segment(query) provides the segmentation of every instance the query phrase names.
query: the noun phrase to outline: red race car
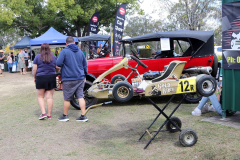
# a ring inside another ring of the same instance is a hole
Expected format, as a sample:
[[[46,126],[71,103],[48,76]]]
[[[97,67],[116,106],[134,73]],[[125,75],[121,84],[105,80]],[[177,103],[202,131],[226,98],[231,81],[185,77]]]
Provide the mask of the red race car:
[[[147,68],[139,67],[138,70],[140,74],[144,74],[150,70],[153,71],[163,71],[165,66],[169,64],[172,60],[186,61],[184,69],[192,70],[191,74],[183,75],[188,77],[194,76],[203,72],[197,68],[200,67],[210,67],[213,69],[206,71],[214,77],[216,77],[217,72],[218,68],[218,61],[217,57],[214,53],[214,31],[195,31],[181,30],[179,31],[159,32],[155,33],[151,33],[127,39],[122,40],[119,55],[112,57],[106,57],[102,58],[90,59],[87,61],[88,65],[88,73],[87,82],[85,88],[85,99],[87,104],[87,108],[97,102],[96,98],[88,96],[86,91],[92,84],[94,77],[97,77],[118,63],[127,55],[132,55],[138,58],[145,64],[149,67]],[[132,70],[133,69],[121,69],[112,73],[105,77],[107,79],[112,83],[116,83],[116,81],[128,78],[128,80],[131,84],[131,80],[135,76],[127,77]],[[199,102],[201,99],[201,95],[197,93],[189,93],[185,99],[186,102],[195,103]],[[75,108],[80,109],[80,108],[76,99],[72,99],[71,103]],[[130,60],[129,63],[130,66],[136,66],[136,62],[134,60]],[[90,35],[88,40],[93,40]]]

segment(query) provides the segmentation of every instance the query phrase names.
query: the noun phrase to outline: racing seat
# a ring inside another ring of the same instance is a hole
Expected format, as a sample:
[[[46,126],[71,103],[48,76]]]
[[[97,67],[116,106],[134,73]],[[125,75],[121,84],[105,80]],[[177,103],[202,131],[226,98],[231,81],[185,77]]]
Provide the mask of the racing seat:
[[[182,71],[185,65],[186,61],[172,61],[169,65],[164,73],[160,76],[152,80],[152,84],[153,83],[167,79],[179,79],[182,73]]]

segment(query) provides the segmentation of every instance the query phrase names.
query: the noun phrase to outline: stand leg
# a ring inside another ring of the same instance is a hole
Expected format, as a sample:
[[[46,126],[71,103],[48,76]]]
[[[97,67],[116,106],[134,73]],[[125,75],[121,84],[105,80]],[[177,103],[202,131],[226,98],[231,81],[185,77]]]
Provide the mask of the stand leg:
[[[161,114],[161,112],[160,112],[153,121],[150,125],[145,131],[139,139],[139,142],[147,132],[147,130],[151,128],[151,127],[159,117]],[[175,96],[174,94],[167,103],[162,110],[163,112],[165,109]]]
[[[149,97],[147,98],[154,107],[160,112],[159,115],[159,116],[157,116],[154,120],[154,121],[150,126],[148,129],[152,126],[152,125],[160,115],[161,114],[166,118],[165,122],[164,122],[155,134],[149,141],[144,148],[145,150],[151,142],[161,130],[163,127],[167,122],[168,121],[169,121],[180,131],[182,130],[170,119],[171,117],[179,107],[185,98],[186,96],[186,94],[183,98],[178,104],[169,116],[168,116],[163,112],[164,111],[160,109]],[[175,96],[174,94],[170,100],[172,100],[168,102],[167,105],[173,100],[171,99]],[[141,139],[146,132],[145,130],[145,132],[140,139]]]

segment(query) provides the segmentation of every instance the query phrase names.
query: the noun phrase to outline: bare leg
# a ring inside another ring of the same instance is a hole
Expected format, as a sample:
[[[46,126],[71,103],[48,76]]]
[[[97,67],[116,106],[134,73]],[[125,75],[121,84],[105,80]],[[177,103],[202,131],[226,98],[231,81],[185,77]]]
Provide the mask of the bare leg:
[[[79,101],[79,105],[81,109],[81,115],[83,115],[85,113],[86,105],[84,98],[80,98],[78,99]]]
[[[68,115],[68,111],[70,107],[70,101],[68,101],[64,100],[64,114],[67,115]]]
[[[44,99],[45,89],[37,89],[37,93],[39,105],[41,110],[42,114],[45,114],[46,113],[45,108],[45,104]]]
[[[53,106],[53,97],[54,89],[50,90],[49,90],[45,92],[46,94],[47,105],[48,111],[48,116],[51,116],[51,114]]]
[[[25,73],[27,73],[28,66],[26,66]]]
[[[26,74],[26,70],[27,69],[23,68],[23,74]]]
[[[2,69],[0,69],[0,74],[2,74]]]
[[[22,74],[22,68],[20,68],[20,74]]]

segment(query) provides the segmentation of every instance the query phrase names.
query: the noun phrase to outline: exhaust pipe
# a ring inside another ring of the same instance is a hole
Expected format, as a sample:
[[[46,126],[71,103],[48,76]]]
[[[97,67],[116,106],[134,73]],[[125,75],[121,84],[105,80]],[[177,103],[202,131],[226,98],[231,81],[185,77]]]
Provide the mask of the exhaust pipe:
[[[212,70],[212,67],[191,67],[193,68],[183,69],[183,73],[199,74],[211,74]]]

